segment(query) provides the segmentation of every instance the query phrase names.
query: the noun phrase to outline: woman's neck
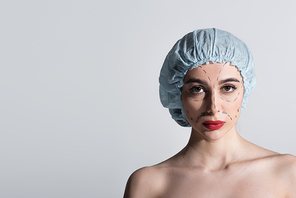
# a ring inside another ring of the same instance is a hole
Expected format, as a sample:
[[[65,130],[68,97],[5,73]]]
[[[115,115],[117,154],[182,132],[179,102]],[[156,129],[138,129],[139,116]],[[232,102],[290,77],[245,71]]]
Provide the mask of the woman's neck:
[[[186,160],[188,166],[199,166],[204,168],[208,170],[220,170],[226,168],[230,164],[243,159],[245,154],[247,152],[248,142],[241,137],[234,126],[231,130],[219,139],[215,140],[208,140],[203,137],[198,132],[193,129],[192,130],[190,139],[187,145],[179,154],[183,156]]]

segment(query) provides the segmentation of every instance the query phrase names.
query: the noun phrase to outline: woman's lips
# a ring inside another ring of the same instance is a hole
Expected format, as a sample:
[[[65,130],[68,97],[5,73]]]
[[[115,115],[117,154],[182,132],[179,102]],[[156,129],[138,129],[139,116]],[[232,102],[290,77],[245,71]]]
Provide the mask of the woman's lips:
[[[224,124],[226,122],[218,120],[216,121],[207,121],[202,124],[207,128],[211,130],[217,130],[221,128]]]

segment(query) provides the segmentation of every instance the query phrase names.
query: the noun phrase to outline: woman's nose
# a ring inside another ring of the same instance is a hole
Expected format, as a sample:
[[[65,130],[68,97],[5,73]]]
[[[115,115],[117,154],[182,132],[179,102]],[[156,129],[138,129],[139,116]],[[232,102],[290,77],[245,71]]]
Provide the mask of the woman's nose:
[[[207,104],[208,102],[207,107],[207,112],[211,114],[214,114],[220,111],[219,109],[220,107],[218,99],[216,95],[216,92],[214,91],[209,94],[211,95],[208,95]]]

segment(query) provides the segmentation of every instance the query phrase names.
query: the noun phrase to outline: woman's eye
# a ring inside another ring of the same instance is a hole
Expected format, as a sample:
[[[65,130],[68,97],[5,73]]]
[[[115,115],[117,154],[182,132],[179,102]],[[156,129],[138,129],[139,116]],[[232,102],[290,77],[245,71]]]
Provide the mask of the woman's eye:
[[[190,89],[191,93],[200,93],[204,92],[203,88],[201,87],[193,87]]]
[[[228,92],[233,92],[236,88],[237,87],[231,86],[224,86],[223,89],[223,91]]]

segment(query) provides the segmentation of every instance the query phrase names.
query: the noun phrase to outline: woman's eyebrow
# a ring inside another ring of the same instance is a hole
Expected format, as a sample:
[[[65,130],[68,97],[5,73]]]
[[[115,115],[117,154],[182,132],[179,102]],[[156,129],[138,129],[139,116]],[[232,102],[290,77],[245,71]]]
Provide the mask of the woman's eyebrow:
[[[226,78],[228,79],[221,80],[217,83],[219,84],[223,84],[229,82],[239,82],[240,84],[240,81],[238,79],[234,78]]]
[[[189,79],[185,84],[191,83],[194,82],[205,85],[208,83],[206,81],[195,78],[191,78],[193,79]]]

